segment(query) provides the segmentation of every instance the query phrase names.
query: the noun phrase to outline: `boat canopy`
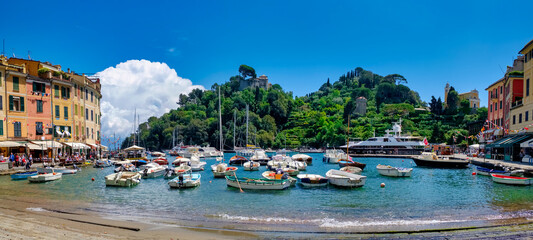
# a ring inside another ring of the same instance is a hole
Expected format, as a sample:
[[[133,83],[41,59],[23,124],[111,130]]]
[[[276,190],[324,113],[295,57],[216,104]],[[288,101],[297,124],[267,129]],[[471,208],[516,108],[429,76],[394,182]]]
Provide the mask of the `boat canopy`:
[[[528,141],[526,141],[520,144],[521,149],[522,148],[533,147],[533,139],[532,139]]]
[[[134,151],[145,150],[144,148],[134,145],[130,147],[129,147],[123,150],[126,151]]]
[[[529,135],[516,135],[505,138],[504,138],[493,143],[488,145],[487,147],[497,148],[501,148],[510,147],[515,144],[521,143],[525,141],[530,139],[532,137]]]

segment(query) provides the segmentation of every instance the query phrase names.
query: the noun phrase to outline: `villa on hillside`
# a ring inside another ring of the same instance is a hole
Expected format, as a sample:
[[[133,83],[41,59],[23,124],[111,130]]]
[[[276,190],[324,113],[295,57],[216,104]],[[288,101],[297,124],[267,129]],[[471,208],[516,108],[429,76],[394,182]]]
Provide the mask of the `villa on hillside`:
[[[244,79],[240,80],[239,92],[249,87],[258,87],[267,90],[273,85],[268,82],[268,78],[266,75],[262,75],[257,78]]]

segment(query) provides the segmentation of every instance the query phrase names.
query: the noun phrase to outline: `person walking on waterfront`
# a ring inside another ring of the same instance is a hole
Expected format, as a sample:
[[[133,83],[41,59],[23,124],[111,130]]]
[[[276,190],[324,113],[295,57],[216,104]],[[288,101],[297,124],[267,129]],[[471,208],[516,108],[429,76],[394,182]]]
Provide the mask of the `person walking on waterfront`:
[[[15,154],[15,166],[18,167],[20,162],[19,163],[20,159],[18,154]]]

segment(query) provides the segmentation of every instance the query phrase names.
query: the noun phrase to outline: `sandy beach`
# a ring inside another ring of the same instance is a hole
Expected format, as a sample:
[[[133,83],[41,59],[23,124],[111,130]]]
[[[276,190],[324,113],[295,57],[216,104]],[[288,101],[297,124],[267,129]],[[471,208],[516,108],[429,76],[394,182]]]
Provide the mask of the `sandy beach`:
[[[396,238],[423,239],[427,238],[444,239],[533,239],[533,223],[507,224],[496,227],[478,228],[458,230],[445,230],[420,232],[356,234],[336,233],[306,233],[237,231],[221,229],[214,229],[168,226],[160,226],[130,221],[121,221],[108,219],[82,211],[62,210],[57,203],[38,203],[33,200],[9,198],[10,199],[1,199],[2,205],[0,209],[0,239],[273,239],[347,239],[351,238],[366,239],[379,239]]]

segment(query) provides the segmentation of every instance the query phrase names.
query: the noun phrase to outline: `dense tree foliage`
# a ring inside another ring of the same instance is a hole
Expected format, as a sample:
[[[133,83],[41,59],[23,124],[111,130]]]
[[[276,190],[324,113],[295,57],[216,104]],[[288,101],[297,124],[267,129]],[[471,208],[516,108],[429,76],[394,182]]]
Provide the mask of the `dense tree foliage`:
[[[139,144],[150,149],[168,149],[172,147],[172,134],[175,129],[178,133],[178,142],[193,145],[210,145],[219,148],[218,87],[222,96],[221,103],[223,140],[225,149],[253,144],[266,148],[298,147],[303,146],[316,147],[337,146],[345,144],[348,137],[348,118],[350,122],[349,139],[366,139],[375,135],[382,135],[392,126],[392,122],[403,119],[403,129],[405,134],[427,137],[429,141],[437,143],[444,142],[453,143],[453,138],[458,144],[466,141],[465,127],[467,123],[486,119],[487,109],[481,109],[472,114],[468,105],[462,103],[453,111],[448,107],[444,112],[442,100],[432,97],[429,104],[431,111],[426,111],[426,103],[420,100],[419,94],[406,86],[407,82],[406,78],[398,74],[389,74],[384,77],[358,67],[340,76],[338,81],[331,83],[329,77],[317,91],[301,97],[294,97],[292,93],[284,91],[280,85],[274,84],[269,89],[249,88],[239,91],[239,81],[256,75],[255,70],[251,67],[242,64],[239,68],[239,74],[230,78],[228,82],[221,85],[215,84],[207,91],[196,89],[187,94],[180,95],[176,108],[160,117],[151,117],[139,126]],[[359,96],[367,99],[367,113],[358,116],[356,100]],[[248,140],[246,141],[246,105],[249,105],[249,117]],[[127,147],[132,143],[132,135],[123,142],[122,147]]]

